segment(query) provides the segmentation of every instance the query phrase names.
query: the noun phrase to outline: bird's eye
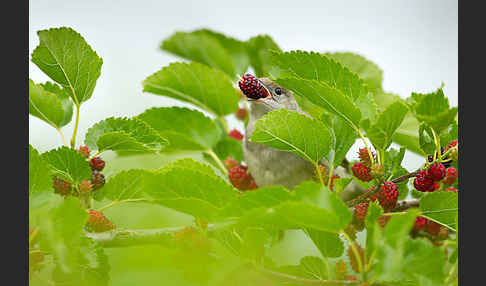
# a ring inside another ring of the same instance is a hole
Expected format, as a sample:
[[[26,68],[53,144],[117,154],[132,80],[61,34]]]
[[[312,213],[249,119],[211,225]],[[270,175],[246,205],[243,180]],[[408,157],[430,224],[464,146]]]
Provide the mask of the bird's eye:
[[[282,92],[280,87],[278,87],[275,89],[275,93],[278,95],[281,95]]]

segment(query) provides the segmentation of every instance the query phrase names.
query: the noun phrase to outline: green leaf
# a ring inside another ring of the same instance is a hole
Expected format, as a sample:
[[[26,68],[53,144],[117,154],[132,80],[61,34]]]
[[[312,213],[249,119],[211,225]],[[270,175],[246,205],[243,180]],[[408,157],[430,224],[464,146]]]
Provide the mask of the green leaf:
[[[375,122],[377,114],[378,114],[378,107],[376,103],[372,94],[370,93],[366,93],[368,94],[363,94],[358,97],[355,102],[356,105],[360,110],[362,114],[363,118],[362,120],[368,119],[371,122]]]
[[[421,123],[419,129],[419,141],[421,150],[426,154],[433,154],[436,150],[436,145],[434,140],[433,133],[432,129],[427,125],[423,123]]]
[[[377,119],[375,123],[366,131],[366,135],[377,149],[386,149],[392,142],[392,137],[394,133],[401,124],[404,118],[408,111],[408,109],[406,105],[400,102],[396,102],[389,105],[384,111],[379,114]]]
[[[422,155],[419,143],[419,137],[417,133],[417,129],[419,128],[419,123],[411,111],[409,111],[406,115],[402,123],[396,131],[392,138],[394,142],[400,145],[405,147],[411,151],[416,153]],[[374,92],[373,95],[376,102],[380,111],[382,111],[391,104],[398,101],[404,103],[406,102],[399,96],[391,93],[381,92]]]
[[[154,202],[165,206],[197,217],[209,219],[213,217],[229,202],[237,196],[237,191],[222,179],[213,175],[198,171],[191,168],[174,167],[169,169],[164,169],[158,172],[147,174],[143,189],[154,201]]]
[[[207,32],[199,30],[200,31],[189,32],[177,32],[163,41],[160,47],[161,49],[186,59],[201,63],[224,72],[231,77],[235,75],[235,68],[232,56],[229,52],[217,38]]]
[[[255,72],[256,77],[268,77],[271,71],[272,67],[269,57],[270,53],[268,52],[273,50],[277,51],[281,50],[277,44],[273,40],[269,35],[258,35],[247,40],[247,50],[250,60],[250,64],[253,68]]]
[[[420,281],[424,278],[428,279],[434,282],[429,285],[443,285],[446,275],[444,268],[444,262],[446,259],[443,249],[439,247],[433,246],[430,242],[422,240],[406,240],[404,252],[405,256],[402,263],[403,271],[406,276],[411,278],[416,281]]]
[[[249,192],[245,192],[237,197],[234,201],[230,202],[224,209],[221,215],[228,216],[238,217],[242,216],[249,211],[258,208],[269,208],[277,205],[283,202],[288,201],[293,199],[291,193],[283,187],[279,186],[269,186],[260,188],[256,191]]]
[[[266,231],[264,229],[260,228],[248,227],[243,232],[243,243],[240,250],[240,254],[244,257],[253,259],[260,258],[264,255],[264,245],[268,242],[270,238],[270,234]]]
[[[301,257],[300,263],[301,273],[305,273],[304,275],[311,279],[324,280],[328,279],[328,274],[329,270],[327,265],[323,262],[321,258],[313,256],[306,256],[302,258]]]
[[[71,273],[66,273],[62,271],[62,267],[57,263],[52,275],[55,282],[60,285],[89,285],[102,286],[109,285],[110,277],[110,267],[107,255],[105,253],[102,247],[91,239],[83,237],[79,246],[79,249],[73,249],[71,254],[76,258],[75,264]]]
[[[218,41],[230,55],[232,57],[235,68],[236,75],[241,75],[247,71],[249,64],[250,60],[247,51],[247,46],[245,42],[236,39],[214,31],[207,29],[201,29],[194,31],[194,33],[207,35],[212,37]]]
[[[333,184],[335,187],[335,191],[338,195],[350,184],[353,179],[351,178],[336,178],[338,179],[334,179]]]
[[[308,228],[335,233],[337,233],[345,227],[351,220],[352,214],[342,200],[334,193],[314,182],[307,181],[296,187],[293,193],[294,195],[292,200],[286,200],[286,195],[282,190],[272,189],[273,196],[265,200],[266,205],[262,207],[255,207],[250,209],[239,219],[239,224],[245,226],[263,226],[272,229],[297,229]],[[257,193],[261,191],[260,189],[253,193]],[[264,196],[264,193],[258,196]],[[251,197],[256,197],[256,194]]]
[[[295,111],[291,111],[283,109],[271,111],[255,122],[255,129],[249,141],[264,144],[275,148],[281,150],[287,151],[300,156],[310,161],[315,163],[326,156],[329,152],[331,148],[331,142],[332,138],[329,129],[320,121],[308,117]]]
[[[458,197],[457,193],[450,192],[444,191],[436,191],[438,192],[427,193],[422,196],[419,207],[422,213],[421,215],[436,222],[445,226],[454,231],[456,231],[457,227],[455,219],[458,214]]]
[[[404,214],[397,215],[393,215],[386,225],[385,227],[384,234],[386,242],[393,248],[398,248],[408,239],[408,235],[412,228],[414,224],[415,220],[418,215],[419,211],[416,209],[411,208]]]
[[[239,162],[241,162],[243,159],[242,141],[236,140],[228,136],[224,136],[214,147],[213,150],[218,157],[222,160],[224,160],[229,157],[231,157]]]
[[[353,72],[357,73],[362,80],[367,84],[370,90],[378,90],[382,88],[383,75],[383,71],[374,63],[370,61],[364,57],[358,54],[349,52],[335,52],[333,53],[325,53],[326,56],[332,58],[351,70]]]
[[[359,97],[368,93],[367,89],[363,81],[354,73],[336,61],[322,54],[311,52],[297,51],[287,52],[270,52],[270,58],[272,63],[279,68],[278,78],[282,78],[295,77],[309,80],[313,80],[325,83],[328,87],[337,89],[354,101]],[[284,86],[291,89],[290,86]]]
[[[380,242],[382,237],[382,233],[380,228],[378,224],[378,219],[382,216],[384,212],[378,202],[371,202],[368,207],[368,210],[365,218],[366,234],[366,253],[370,254],[373,253]]]
[[[353,129],[357,130],[360,125],[361,116],[361,112],[351,99],[345,95],[340,90],[331,87],[325,83],[313,80],[302,79],[291,77],[287,78],[280,78],[276,80],[277,83],[293,91],[297,96],[301,96],[306,98],[317,105],[340,117],[348,123]]]
[[[90,128],[88,130],[85,137],[85,144],[92,150],[97,150],[100,152],[108,150],[118,151],[141,152],[158,152],[168,144],[167,140],[159,135],[159,133],[143,121],[136,118],[120,118],[110,117],[95,124]]]
[[[167,139],[171,143],[165,151],[186,150],[208,150],[214,147],[222,135],[213,121],[202,113],[198,111],[180,107],[156,107],[147,110],[135,117],[145,122],[160,134],[160,136]]]
[[[53,83],[47,82],[44,84],[37,85],[29,78],[29,114],[39,118],[55,128],[59,129],[69,123],[72,119],[73,105],[66,90],[62,89]]]
[[[261,226],[270,229],[294,229],[313,228],[313,229],[337,233],[344,227],[340,222],[337,214],[325,209],[316,206],[312,204],[300,202],[287,201],[273,207],[267,208],[258,208],[248,211],[244,216],[239,219],[238,224],[242,226]]]
[[[80,184],[84,180],[91,180],[91,169],[88,162],[84,156],[73,149],[67,147],[63,146],[61,147],[42,154],[43,159],[51,166],[52,172],[54,175],[58,177],[74,184]]]
[[[457,140],[458,138],[458,126],[457,122],[453,122],[449,127],[440,134],[440,139],[441,145],[444,145],[449,143],[454,140]]]
[[[239,95],[233,86],[230,78],[220,71],[214,70],[203,64],[193,62],[191,63],[173,63],[165,67],[148,77],[143,81],[144,91],[159,95],[168,96],[183,101],[188,102],[218,116],[223,116],[235,112],[238,107]]]
[[[195,171],[201,172],[207,175],[211,176],[218,177],[215,172],[214,168],[207,164],[195,160],[191,158],[183,158],[176,160],[168,163],[162,167],[159,171],[166,171],[176,167],[194,170]]]
[[[412,113],[409,111],[406,115],[402,123],[396,131],[394,135],[392,136],[393,142],[405,147],[409,150],[416,153],[421,155],[423,154],[419,144],[419,137],[417,133],[417,129],[419,128],[419,123]]]
[[[45,162],[41,155],[38,152],[38,151],[29,144],[29,198],[32,194],[47,191],[52,189],[52,185],[51,168],[49,164]]]
[[[97,200],[101,200],[105,198],[115,201],[119,201],[135,199],[139,199],[145,197],[143,192],[144,182],[144,176],[150,171],[139,169],[131,169],[122,171],[111,177],[103,187],[95,192],[94,195]]]
[[[344,250],[344,245],[338,234],[315,230],[313,229],[306,229],[305,232],[311,239],[319,250],[323,257],[339,257],[343,254]]]
[[[91,98],[97,80],[100,75],[103,61],[87,43],[82,36],[71,28],[62,27],[60,28],[52,28],[48,30],[42,30],[37,32],[40,43],[35,49],[32,54],[32,62],[34,63],[53,80],[65,88],[76,105],[80,104]]]
[[[88,219],[88,213],[82,208],[79,200],[74,197],[67,197],[48,211],[46,219],[42,220],[40,227],[42,234],[40,243],[42,249],[52,253],[58,262],[63,272],[70,272],[75,271],[77,264],[77,255],[72,255],[80,246],[83,233],[83,228]]]
[[[335,168],[340,165],[345,158],[349,150],[355,142],[358,137],[354,129],[341,118],[334,115],[330,115],[330,130],[333,135],[333,142],[332,146],[333,159],[329,158],[329,162],[332,162]]]
[[[449,100],[444,94],[441,87],[435,92],[424,94],[412,93],[410,100],[413,112],[418,120],[427,124],[435,130],[439,135],[442,130],[448,127],[456,118],[458,109],[457,107],[449,108]]]

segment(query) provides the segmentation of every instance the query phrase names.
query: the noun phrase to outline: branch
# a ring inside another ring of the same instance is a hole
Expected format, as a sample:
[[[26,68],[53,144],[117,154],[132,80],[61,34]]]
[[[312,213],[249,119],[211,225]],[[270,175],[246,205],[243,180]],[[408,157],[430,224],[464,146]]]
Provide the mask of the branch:
[[[346,202],[347,206],[349,207],[353,207],[358,204],[364,202],[370,197],[379,192],[379,190],[380,190],[378,186],[374,186],[364,193],[356,198]],[[414,177],[418,174],[419,170],[413,172],[399,177],[392,180],[391,181],[391,182],[396,183],[406,180],[407,180],[412,177]]]
[[[172,228],[148,229],[133,230],[127,229],[120,229],[99,233],[85,232],[86,236],[96,241],[103,247],[109,248],[118,247],[122,247],[137,246],[143,244],[166,244],[170,246],[174,241],[175,234],[185,228],[183,227],[174,227]],[[207,230],[208,235],[216,231],[235,223],[233,220],[216,224],[209,224]]]
[[[318,280],[302,278],[265,269],[255,269],[260,273],[279,281],[284,282],[290,283],[298,285],[321,285],[332,286],[353,285],[358,285],[362,282],[351,280]]]
[[[397,212],[405,210],[409,208],[418,207],[419,207],[419,200],[412,200],[408,201],[402,200],[404,201],[398,201],[395,208],[390,212]]]

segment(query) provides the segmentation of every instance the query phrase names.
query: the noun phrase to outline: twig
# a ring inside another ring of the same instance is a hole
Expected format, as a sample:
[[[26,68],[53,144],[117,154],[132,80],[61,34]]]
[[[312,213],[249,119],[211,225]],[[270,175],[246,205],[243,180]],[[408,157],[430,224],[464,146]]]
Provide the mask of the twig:
[[[379,190],[380,190],[378,186],[374,186],[374,187],[364,193],[356,198],[346,202],[347,206],[349,207],[353,207],[358,204],[364,202],[370,197],[379,192]],[[419,170],[413,172],[399,177],[392,180],[391,182],[396,183],[406,180],[412,177],[414,177],[418,174]]]
[[[335,285],[333,286],[350,285],[358,285],[362,282],[351,280],[319,280],[302,278],[286,274],[264,269],[255,268],[258,272],[276,280],[283,282],[291,283],[294,285],[324,285],[328,286]]]
[[[409,208],[416,207],[420,206],[419,205],[419,200],[412,200],[408,201],[402,200],[404,201],[398,201],[395,207],[391,212],[397,212],[405,210]]]
[[[98,242],[102,246],[106,248],[135,246],[143,244],[166,244],[171,245],[176,233],[184,229],[184,227],[174,227],[172,228],[148,229],[133,230],[127,229],[120,229],[99,233],[95,233],[85,232],[86,236]],[[228,221],[216,224],[209,224],[207,230],[208,234],[214,233],[216,231],[236,223],[232,220],[228,220]]]

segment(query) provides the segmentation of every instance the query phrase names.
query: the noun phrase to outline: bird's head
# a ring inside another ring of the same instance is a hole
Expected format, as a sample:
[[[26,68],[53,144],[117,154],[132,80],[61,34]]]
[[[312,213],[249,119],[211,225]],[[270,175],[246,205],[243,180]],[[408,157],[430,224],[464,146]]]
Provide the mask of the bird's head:
[[[263,113],[262,115],[270,111],[280,109],[297,110],[298,106],[293,94],[290,90],[281,86],[267,78],[257,78],[246,73],[242,78],[239,83],[240,88],[247,97],[250,104],[251,109],[259,113]]]

